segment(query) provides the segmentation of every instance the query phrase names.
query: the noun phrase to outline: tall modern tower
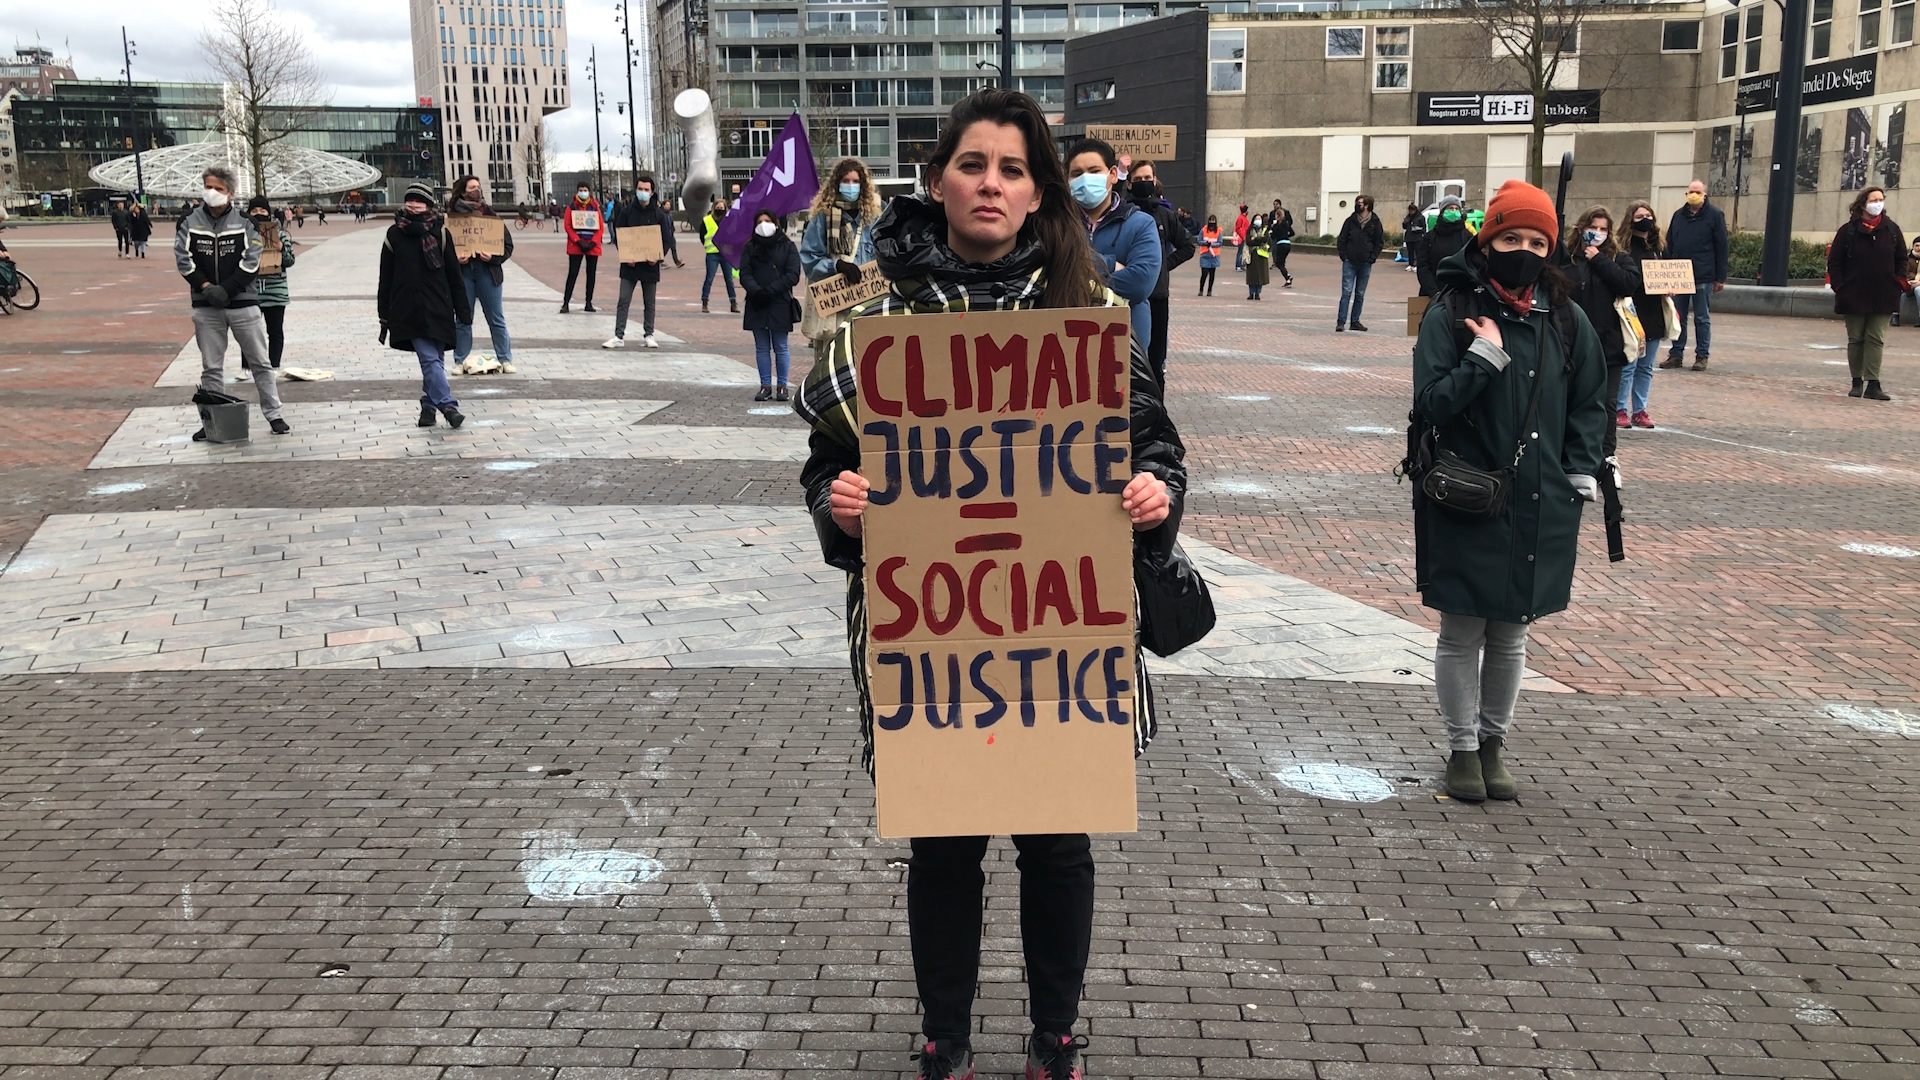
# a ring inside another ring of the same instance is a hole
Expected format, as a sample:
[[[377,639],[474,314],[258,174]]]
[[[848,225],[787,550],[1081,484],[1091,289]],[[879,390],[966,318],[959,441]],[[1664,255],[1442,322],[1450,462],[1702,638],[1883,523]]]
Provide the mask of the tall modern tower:
[[[495,204],[536,203],[547,200],[546,175],[552,169],[541,141],[542,118],[571,104],[567,65],[567,13],[565,0],[410,0],[416,92],[422,104],[439,108],[442,118],[444,182],[469,173],[481,177]]]

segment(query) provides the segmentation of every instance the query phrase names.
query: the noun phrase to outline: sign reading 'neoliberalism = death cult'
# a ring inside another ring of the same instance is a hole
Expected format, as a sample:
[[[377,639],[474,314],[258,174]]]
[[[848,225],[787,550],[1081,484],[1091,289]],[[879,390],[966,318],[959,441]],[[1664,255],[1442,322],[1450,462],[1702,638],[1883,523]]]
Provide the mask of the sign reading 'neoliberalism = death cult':
[[[1131,832],[1137,828],[1132,728],[1135,698],[1132,532],[1120,495],[1130,478],[1128,317],[1125,307],[865,318],[852,323],[859,383],[862,473],[872,486],[863,522],[868,642],[865,660],[874,708],[877,817],[881,837],[1074,832]]]
[[[1137,160],[1168,159],[1176,157],[1177,125],[1099,125],[1089,124],[1086,128],[1086,137],[1107,142],[1119,154],[1126,154]]]

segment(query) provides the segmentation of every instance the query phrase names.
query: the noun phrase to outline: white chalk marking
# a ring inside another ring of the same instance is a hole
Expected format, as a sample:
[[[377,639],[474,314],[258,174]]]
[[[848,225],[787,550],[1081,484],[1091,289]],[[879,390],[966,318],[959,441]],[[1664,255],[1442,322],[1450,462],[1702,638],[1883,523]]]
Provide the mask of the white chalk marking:
[[[1849,543],[1841,546],[1843,551],[1873,556],[1904,559],[1920,557],[1920,551],[1898,546],[1861,543]]]
[[[1830,718],[1857,728],[1875,733],[1905,736],[1920,736],[1920,717],[1897,709],[1869,708],[1840,703],[1826,705],[1824,712]]]
[[[98,496],[112,495],[135,492],[144,490],[149,486],[142,482],[123,482],[96,486],[88,490],[88,494]]]
[[[184,921],[193,921],[195,917],[195,910],[192,898],[192,883],[181,886],[181,904]]]
[[[1351,433],[1360,434],[1392,435],[1398,433],[1393,428],[1378,426],[1348,426],[1345,430]]]
[[[1235,395],[1224,395],[1225,400],[1240,402],[1264,402],[1272,400],[1269,395],[1249,394],[1239,394]]]
[[[1264,494],[1270,492],[1266,486],[1249,481],[1229,480],[1216,480],[1202,485],[1207,489],[1223,494],[1250,495]]]
[[[790,414],[793,411],[789,408],[769,407],[755,407],[748,410],[749,415],[773,416]]]
[[[1377,802],[1392,798],[1397,794],[1394,786],[1373,771],[1332,763],[1303,763],[1285,768],[1274,774],[1274,778],[1287,787],[1316,798],[1355,802]]]
[[[490,471],[521,471],[535,468],[539,466],[540,462],[522,461],[502,461],[488,464],[484,467]]]
[[[635,892],[641,886],[659,879],[665,870],[659,861],[643,854],[618,850],[580,850],[576,838],[547,829],[528,835],[528,856],[519,865],[531,897],[537,900],[567,903],[597,903]]]
[[[700,883],[699,888],[711,917],[718,928],[725,934],[730,932],[710,889],[706,884]]]

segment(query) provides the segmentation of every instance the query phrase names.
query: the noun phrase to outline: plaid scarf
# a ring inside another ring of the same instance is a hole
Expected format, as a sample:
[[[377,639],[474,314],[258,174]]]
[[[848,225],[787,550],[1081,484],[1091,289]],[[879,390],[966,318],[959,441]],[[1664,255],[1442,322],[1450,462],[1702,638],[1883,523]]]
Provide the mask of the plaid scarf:
[[[395,212],[395,223],[404,235],[418,237],[428,266],[433,269],[442,269],[444,265],[440,243],[441,219],[438,213],[431,210],[417,216],[409,213],[403,208]]]

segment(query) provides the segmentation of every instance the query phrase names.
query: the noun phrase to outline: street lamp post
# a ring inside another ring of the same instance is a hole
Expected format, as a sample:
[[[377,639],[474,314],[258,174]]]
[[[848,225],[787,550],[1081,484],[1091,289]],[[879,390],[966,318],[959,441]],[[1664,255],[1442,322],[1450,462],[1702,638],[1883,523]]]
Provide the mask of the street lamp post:
[[[633,72],[635,55],[631,31],[631,21],[628,0],[621,0],[621,9],[618,17],[625,45],[627,95],[626,110],[629,123],[629,137],[632,150],[629,189],[634,188],[637,184],[638,163],[637,112],[634,93]]]
[[[144,183],[140,145],[140,135],[137,103],[135,98],[131,76],[131,56],[135,54],[134,43],[129,40],[124,24],[122,28],[123,46],[123,75],[125,76],[132,129],[132,138],[136,171],[136,201],[144,202]]]
[[[1014,39],[1013,16],[1014,8],[1012,0],[1001,0],[1000,9],[1000,88],[1005,89],[1014,89]]]
[[[600,112],[603,107],[603,100],[598,89],[597,78],[597,57],[595,49],[590,46],[590,86],[595,106],[595,185],[596,197],[605,194],[602,158]]]
[[[1780,70],[1776,79],[1774,128],[1762,253],[1758,282],[1767,286],[1783,286],[1787,283],[1795,192],[1810,7],[1807,0],[1785,0]]]

